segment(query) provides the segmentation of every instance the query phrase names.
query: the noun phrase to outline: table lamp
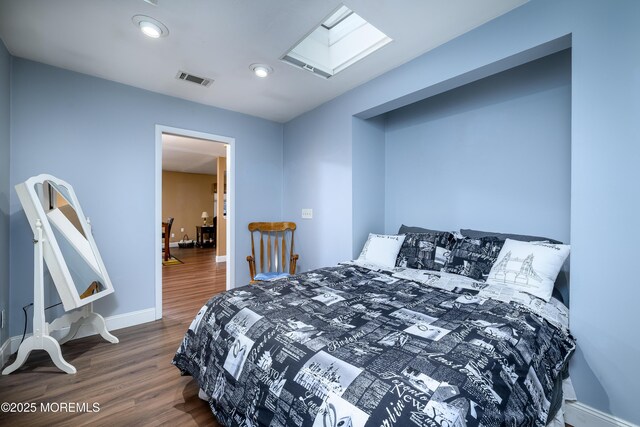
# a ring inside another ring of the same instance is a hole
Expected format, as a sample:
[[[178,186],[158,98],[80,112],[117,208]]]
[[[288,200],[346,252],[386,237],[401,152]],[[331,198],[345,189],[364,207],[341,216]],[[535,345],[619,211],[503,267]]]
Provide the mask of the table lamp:
[[[209,216],[208,212],[204,211],[204,213],[203,211],[201,217],[203,220],[203,226],[206,226],[207,224],[207,220]]]

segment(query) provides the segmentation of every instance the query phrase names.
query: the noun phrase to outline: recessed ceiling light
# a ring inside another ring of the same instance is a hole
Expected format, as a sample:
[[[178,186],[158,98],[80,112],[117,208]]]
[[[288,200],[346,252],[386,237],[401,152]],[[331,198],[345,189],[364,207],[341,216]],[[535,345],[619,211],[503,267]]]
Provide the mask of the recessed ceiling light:
[[[264,78],[266,77],[273,72],[273,70],[270,66],[262,64],[253,64],[249,67],[254,73],[257,77]]]
[[[132,17],[133,23],[140,29],[142,33],[149,37],[154,38],[166,37],[169,33],[168,28],[164,24],[157,20],[148,16],[142,15],[136,15]]]
[[[152,38],[158,38],[161,36],[162,32],[160,28],[156,25],[153,23],[145,21],[140,22],[140,28],[143,33],[148,36]]]

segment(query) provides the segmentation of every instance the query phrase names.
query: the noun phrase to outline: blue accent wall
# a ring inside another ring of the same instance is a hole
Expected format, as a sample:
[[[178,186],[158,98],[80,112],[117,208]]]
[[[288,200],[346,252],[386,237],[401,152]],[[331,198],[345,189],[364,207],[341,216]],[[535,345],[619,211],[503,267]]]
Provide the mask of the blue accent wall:
[[[578,347],[571,364],[571,373],[579,400],[583,403],[631,422],[640,423],[636,391],[640,382],[637,359],[640,354],[640,336],[634,325],[640,324],[640,313],[635,306],[640,294],[635,269],[635,242],[640,241],[640,203],[637,190],[640,174],[637,163],[640,158],[640,101],[640,55],[635,54],[640,36],[640,2],[633,0],[532,0],[522,6],[483,25],[285,124],[284,139],[285,169],[283,217],[299,218],[301,207],[321,207],[327,216],[306,222],[296,237],[307,266],[317,266],[352,257],[358,248],[352,193],[360,188],[358,175],[373,173],[353,164],[367,146],[360,132],[354,132],[352,117],[367,119],[571,46],[571,146],[570,163],[571,319],[571,328],[578,341]],[[560,236],[566,227],[566,219],[563,215],[555,232]],[[537,221],[539,229],[551,227],[551,221]],[[534,227],[524,223],[514,228],[525,231]],[[387,188],[384,197],[388,198],[395,189]],[[436,220],[446,224],[447,219],[440,217]]]
[[[9,198],[10,194],[10,109],[11,57],[4,44],[0,39],[0,310],[5,310],[5,327],[0,330],[0,347],[9,336],[8,332],[9,318],[10,278],[9,262],[10,254]]]
[[[32,233],[13,187],[33,175],[49,172],[73,185],[86,215],[91,218],[94,236],[115,289],[115,293],[96,302],[96,311],[108,316],[152,308],[155,304],[155,261],[161,255],[155,253],[155,241],[160,231],[155,219],[155,128],[157,124],[236,138],[236,245],[230,255],[236,258],[236,283],[243,285],[249,282],[248,267],[243,259],[251,252],[247,224],[254,220],[280,220],[282,205],[282,149],[283,125],[254,117],[154,93],[109,81],[13,57],[12,79],[11,192],[10,202],[12,335],[22,334],[21,307],[32,301]]]
[[[385,226],[384,222],[385,192],[385,116],[381,116],[366,120],[353,116],[352,128],[354,151],[359,154],[353,157],[352,178],[353,197],[352,230],[353,236],[352,257],[357,258],[370,233],[384,233]]]
[[[343,140],[345,134],[351,134],[352,118],[347,109],[341,109],[330,102],[314,110],[313,114],[304,115],[286,124],[284,128],[284,190],[285,194],[283,208],[283,219],[297,222],[296,239],[296,251],[300,256],[298,263],[299,272],[333,264],[351,257],[352,168],[351,157],[351,144],[345,144]],[[313,220],[301,220],[301,208],[313,208]],[[335,119],[328,122],[316,119],[316,114]]]
[[[387,233],[396,233],[401,224],[418,225],[433,229],[452,230],[468,228],[544,236],[567,242],[570,238],[571,162],[571,50],[565,50],[510,70],[505,71],[388,113],[386,124],[385,223]],[[354,182],[356,177],[354,156]]]

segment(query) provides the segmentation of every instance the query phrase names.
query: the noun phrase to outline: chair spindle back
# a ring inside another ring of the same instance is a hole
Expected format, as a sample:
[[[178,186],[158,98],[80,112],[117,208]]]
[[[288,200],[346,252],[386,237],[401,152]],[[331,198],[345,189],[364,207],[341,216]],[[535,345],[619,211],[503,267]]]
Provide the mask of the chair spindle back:
[[[251,233],[251,257],[246,257],[250,265],[250,272],[252,281],[257,273],[276,272],[295,274],[295,260],[297,260],[297,254],[294,261],[294,233],[296,228],[296,224],[292,222],[253,222],[249,224],[248,228]],[[260,271],[256,271],[255,265],[256,255],[255,240],[254,235],[257,231],[260,235],[259,246],[259,261]],[[291,242],[287,245],[288,238]]]

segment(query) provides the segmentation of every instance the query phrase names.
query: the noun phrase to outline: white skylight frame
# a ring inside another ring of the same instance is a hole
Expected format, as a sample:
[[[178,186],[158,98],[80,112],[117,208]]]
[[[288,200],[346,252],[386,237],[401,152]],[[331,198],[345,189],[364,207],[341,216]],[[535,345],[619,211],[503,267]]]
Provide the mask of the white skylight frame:
[[[342,5],[326,18],[312,31],[285,54],[280,58],[285,62],[313,73],[324,78],[329,78],[389,43],[393,40],[346,6]]]

